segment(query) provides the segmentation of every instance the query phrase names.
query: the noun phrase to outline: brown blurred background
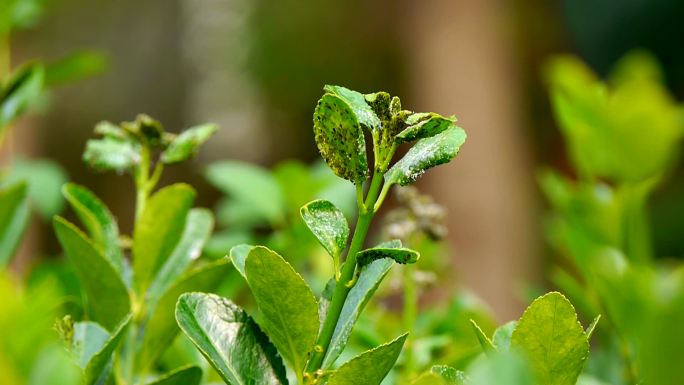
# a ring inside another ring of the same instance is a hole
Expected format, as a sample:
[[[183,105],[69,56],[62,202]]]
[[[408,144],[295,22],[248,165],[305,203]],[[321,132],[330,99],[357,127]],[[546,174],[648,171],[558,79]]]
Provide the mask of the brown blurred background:
[[[449,209],[449,241],[453,251],[455,283],[474,289],[505,319],[517,315],[526,284],[540,284],[546,253],[540,229],[544,205],[536,189],[535,172],[543,163],[563,167],[563,147],[551,116],[540,72],[546,58],[553,53],[571,52],[579,55],[603,75],[619,57],[632,48],[647,48],[663,63],[671,89],[681,98],[684,88],[684,2],[676,0],[544,0],[307,1],[285,0],[119,0],[115,1],[54,0],[38,27],[14,36],[14,61],[38,57],[50,60],[78,49],[97,49],[109,55],[109,69],[99,77],[56,90],[45,114],[22,121],[13,136],[13,153],[55,159],[66,168],[71,180],[92,187],[117,214],[124,230],[129,231],[134,197],[130,179],[96,174],[84,167],[80,156],[96,122],[129,120],[142,111],[162,121],[171,132],[208,120],[220,124],[221,132],[202,151],[200,157],[186,165],[173,167],[165,181],[186,180],[199,188],[200,205],[212,207],[218,195],[199,174],[207,163],[221,159],[242,159],[268,165],[290,157],[312,162],[318,156],[312,139],[311,114],[325,83],[339,84],[364,92],[384,90],[400,96],[406,109],[455,114],[470,136],[457,161],[425,176],[418,186]],[[676,230],[683,227],[684,216],[672,212],[672,198],[684,192],[683,182],[659,192],[667,211],[652,207],[659,254],[681,256],[684,244]],[[47,224],[35,224],[27,247],[56,254],[60,251]]]

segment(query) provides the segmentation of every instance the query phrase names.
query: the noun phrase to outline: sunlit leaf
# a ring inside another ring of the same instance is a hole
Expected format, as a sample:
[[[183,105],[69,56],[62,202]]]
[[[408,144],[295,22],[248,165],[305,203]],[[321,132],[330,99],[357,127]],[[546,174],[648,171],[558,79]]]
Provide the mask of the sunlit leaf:
[[[379,385],[394,365],[401,351],[408,334],[405,334],[392,341],[376,348],[365,352],[342,365],[330,375],[327,385]]]

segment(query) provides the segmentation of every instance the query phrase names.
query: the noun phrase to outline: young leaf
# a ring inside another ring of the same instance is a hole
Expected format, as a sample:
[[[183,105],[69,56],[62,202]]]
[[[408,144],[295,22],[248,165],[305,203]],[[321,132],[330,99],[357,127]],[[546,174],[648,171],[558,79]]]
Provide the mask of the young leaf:
[[[139,164],[141,160],[140,151],[140,144],[127,140],[120,140],[109,137],[105,137],[101,139],[91,139],[86,142],[86,148],[83,155],[84,162],[92,168],[101,171],[107,171],[112,170],[120,173],[131,170],[135,166]]]
[[[87,230],[94,245],[103,253],[116,269],[123,278],[124,266],[124,261],[121,249],[119,245],[119,233],[118,226],[114,217],[107,207],[91,191],[84,187],[71,183],[63,185],[62,191],[64,196],[71,206]]]
[[[57,237],[65,252],[71,261],[81,282],[87,296],[89,313],[92,319],[110,330],[116,327],[120,320],[124,318],[130,311],[130,302],[128,290],[113,265],[92,243],[78,228],[61,217],[54,217],[53,223]]]
[[[347,296],[334,331],[328,350],[322,364],[323,369],[331,368],[344,349],[350,336],[355,323],[363,310],[394,263],[392,259],[384,258],[372,262],[362,268],[359,277]]]
[[[601,314],[597,315],[591,323],[587,328],[586,331],[587,339],[589,340],[591,337],[598,323],[601,318]]]
[[[203,247],[211,234],[213,227],[213,217],[211,211],[204,209],[191,209],[187,216],[183,233],[178,243],[155,277],[147,292],[146,299],[146,304],[154,304],[159,298],[187,269],[190,264],[199,258]]]
[[[341,211],[334,206],[331,202],[323,200],[317,200],[309,203],[301,208],[300,212],[304,221],[320,243],[333,258],[337,260],[346,248],[350,230],[346,219]]]
[[[408,334],[405,334],[392,341],[376,348],[365,352],[344,364],[330,375],[327,385],[379,385],[394,365],[401,351]]]
[[[142,346],[137,365],[143,369],[148,368],[172,343],[179,330],[173,316],[175,307],[178,299],[181,294],[195,290],[202,291],[212,291],[224,280],[230,270],[228,261],[220,260],[191,270],[183,275],[166,290],[154,307],[149,308],[147,313],[151,315],[144,325],[144,333],[142,339]]]
[[[485,353],[489,354],[496,350],[492,342],[486,334],[482,330],[473,319],[470,319],[470,322],[479,341]]]
[[[176,319],[179,326],[227,384],[239,385],[243,384],[284,385],[288,383],[284,366],[275,348],[251,317],[236,305],[224,298],[212,294],[194,293],[186,293],[179,298],[176,308]]]
[[[517,321],[510,321],[505,324],[497,328],[494,332],[492,339],[492,343],[498,350],[502,351],[506,351],[510,349],[512,335],[517,325]]]
[[[314,131],[316,144],[323,158],[336,175],[357,184],[364,183],[369,173],[365,145],[364,135],[358,120],[350,106],[343,99],[331,94],[325,94],[319,101],[314,114]]]
[[[379,247],[377,248],[373,248],[360,251],[357,255],[357,264],[360,266],[364,266],[376,260],[384,258],[389,258],[400,264],[411,264],[417,262],[420,256],[419,252],[406,248],[387,248]]]
[[[413,385],[465,385],[469,383],[465,374],[461,371],[459,371],[451,367],[443,365],[434,365],[430,370],[419,377],[410,384]]]
[[[231,199],[242,202],[242,206],[255,209],[260,216],[271,224],[279,223],[285,214],[285,203],[282,190],[276,179],[269,171],[257,166],[235,161],[224,161],[210,165],[205,174],[209,182],[223,192],[230,195]]]
[[[394,137],[397,143],[402,143],[409,142],[420,139],[431,137],[444,131],[450,127],[455,123],[455,119],[451,119],[443,117],[435,113],[418,113],[410,115],[405,122],[409,126]]]
[[[338,97],[348,104],[351,108],[360,124],[371,130],[375,130],[379,129],[381,124],[380,120],[373,110],[368,104],[363,94],[346,88],[341,86],[327,85],[323,87],[325,91]]]
[[[200,367],[196,366],[185,366],[168,373],[160,378],[151,382],[146,383],[146,385],[197,385],[201,382],[202,376],[202,371]]]
[[[111,366],[111,359],[120,342],[125,333],[131,319],[130,314],[120,322],[106,340],[89,359],[84,369],[85,375],[85,385],[92,385],[104,383],[109,374],[109,370]],[[79,341],[84,344],[87,341]],[[76,333],[73,337],[77,338]],[[101,338],[101,335],[96,338]],[[95,348],[94,346],[88,349]]]
[[[195,192],[189,185],[181,184],[175,184],[161,189],[149,199],[141,216],[136,225],[133,240],[133,265],[135,280],[135,285],[139,293],[143,293],[153,278],[170,255],[179,242],[184,230],[187,216],[195,197]]]
[[[537,299],[529,306],[520,319],[512,335],[511,346],[525,353],[539,382],[547,384],[568,385],[574,385],[583,367],[589,352],[589,344],[584,330],[577,320],[577,316],[571,303],[561,294],[557,292],[551,292]]]
[[[12,186],[0,188],[0,269],[8,264],[11,258],[14,254],[19,244],[29,219],[29,211],[27,199],[27,187],[25,183],[19,183]]]
[[[250,251],[245,262],[245,270],[248,283],[263,317],[262,325],[282,356],[291,364],[296,373],[302,373],[309,355],[314,345],[319,330],[318,305],[310,288],[302,278],[281,256],[267,248],[258,245]]]
[[[217,131],[218,127],[213,124],[205,124],[199,126],[193,127],[183,132],[174,139],[162,153],[160,158],[163,163],[170,164],[181,162],[195,155],[199,147],[205,142]]]
[[[2,84],[0,88],[0,137],[3,131],[9,124],[20,116],[36,99],[42,91],[44,82],[45,72],[44,67],[40,64],[30,64],[19,69],[14,72],[6,84]]]
[[[229,255],[229,257],[237,271],[246,279],[245,268],[245,262],[247,257],[249,253],[255,246],[244,244],[240,244],[231,248]]]
[[[385,175],[386,183],[392,184],[397,183],[404,186],[412,183],[429,168],[449,162],[456,156],[466,139],[466,134],[463,129],[454,125],[450,128],[434,136],[420,140],[408,151],[404,157],[392,166]]]

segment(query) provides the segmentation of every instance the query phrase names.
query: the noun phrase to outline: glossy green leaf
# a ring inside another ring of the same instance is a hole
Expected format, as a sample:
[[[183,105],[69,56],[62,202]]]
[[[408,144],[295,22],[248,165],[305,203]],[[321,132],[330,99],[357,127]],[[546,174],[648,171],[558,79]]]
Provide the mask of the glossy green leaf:
[[[417,251],[406,248],[387,248],[379,247],[377,248],[372,248],[360,251],[357,255],[357,264],[360,266],[364,266],[378,259],[389,258],[400,264],[411,264],[417,262],[420,256],[420,255]]]
[[[128,171],[139,164],[141,160],[140,150],[140,144],[127,140],[120,140],[109,137],[99,139],[91,139],[86,142],[86,147],[83,155],[83,159],[86,164],[96,170],[123,172]]]
[[[294,371],[298,373],[302,372],[317,337],[319,327],[318,304],[310,288],[303,279],[281,256],[265,247],[257,246],[250,251],[245,262],[245,271],[250,289],[263,316],[262,325],[284,359],[292,365]]]
[[[354,326],[361,313],[394,263],[392,259],[385,258],[376,260],[361,268],[357,281],[350,291],[346,299],[334,330],[328,350],[322,364],[323,369],[331,368],[346,346]]]
[[[177,369],[169,373],[154,381],[146,383],[146,385],[198,385],[202,379],[202,371],[200,367],[196,366],[185,366]]]
[[[492,342],[495,347],[499,350],[506,351],[510,349],[512,335],[517,325],[517,321],[510,321],[505,324],[497,328],[494,332],[492,338]]]
[[[465,374],[464,373],[446,365],[435,365],[427,372],[423,374],[411,383],[411,385],[465,385],[469,383]]]
[[[511,344],[513,348],[523,352],[530,361],[533,370],[539,382],[544,384],[571,385],[575,384],[589,354],[589,344],[583,328],[579,323],[573,306],[563,295],[557,292],[551,292],[537,299],[529,306],[520,319],[512,335]]]
[[[40,64],[29,64],[15,71],[7,81],[0,89],[0,136],[5,128],[13,121],[23,114],[30,105],[36,101],[43,89],[45,73],[44,67]]]
[[[271,224],[275,224],[281,222],[284,215],[285,202],[282,190],[277,181],[269,171],[257,166],[235,161],[224,161],[210,165],[205,174],[210,183],[234,199],[242,202],[243,206],[249,207]]]
[[[55,217],[53,224],[59,241],[75,269],[86,295],[90,318],[111,330],[130,312],[130,300],[127,288],[113,265],[77,227],[60,217]]]
[[[19,183],[11,186],[0,188],[0,268],[8,264],[15,252],[20,242],[27,225],[29,217],[29,210],[27,200],[27,187],[25,183]]]
[[[230,251],[229,256],[234,266],[242,276],[246,279],[245,266],[245,262],[247,257],[249,253],[255,246],[244,244],[240,244],[233,247]]]
[[[32,206],[44,219],[49,220],[54,215],[62,211],[64,204],[64,200],[60,192],[61,186],[67,182],[68,178],[64,169],[54,161],[45,159],[23,159],[19,158],[13,160],[7,174],[2,177],[5,184],[12,184],[16,182],[25,181],[28,187],[28,196]]]
[[[369,129],[375,130],[380,128],[381,123],[380,120],[373,110],[368,104],[364,95],[356,91],[351,90],[341,86],[327,85],[323,89],[328,93],[333,94],[341,99],[351,107],[358,122]]]
[[[206,124],[190,128],[177,136],[161,154],[161,161],[167,164],[171,164],[181,162],[193,156],[197,153],[199,147],[205,142],[217,131],[218,127],[214,124]]]
[[[212,294],[194,293],[186,293],[179,298],[176,308],[176,319],[180,327],[224,380],[229,384],[236,385],[279,385],[288,383],[284,366],[274,346],[270,343],[268,338],[248,314],[227,299]]]
[[[148,308],[147,312],[151,315],[144,325],[144,332],[142,338],[142,344],[139,362],[136,364],[143,368],[148,368],[172,343],[179,330],[174,318],[174,311],[177,301],[181,294],[193,291],[201,291],[206,292],[214,290],[227,276],[230,272],[230,264],[225,259],[191,269],[172,284],[163,294],[155,306]]]
[[[350,230],[346,219],[341,211],[334,206],[331,202],[323,200],[317,200],[309,203],[301,208],[300,212],[304,221],[320,243],[333,258],[339,258],[346,248]]]
[[[455,119],[451,119],[443,117],[435,113],[417,113],[409,116],[404,122],[409,126],[396,135],[396,142],[401,143],[410,142],[416,140],[431,137],[440,133],[451,127],[455,123]]]
[[[133,239],[133,268],[136,288],[139,293],[144,292],[153,278],[169,257],[180,241],[184,231],[187,217],[195,197],[195,191],[187,184],[175,184],[161,189],[149,198],[141,216],[136,224]]]
[[[393,367],[401,351],[408,334],[405,334],[392,341],[376,348],[365,352],[344,364],[330,375],[327,385],[379,385]]]
[[[155,304],[159,298],[187,269],[192,263],[200,257],[204,245],[208,240],[213,228],[213,215],[209,210],[197,208],[190,210],[187,216],[183,232],[176,246],[171,254],[159,270],[154,278],[146,295],[146,304]]]
[[[391,167],[385,175],[386,183],[392,184],[397,183],[403,186],[412,183],[429,168],[449,162],[456,156],[466,139],[466,133],[461,127],[453,126],[434,136],[420,140],[407,152],[405,156]]]
[[[325,94],[319,101],[314,113],[314,131],[316,144],[322,157],[337,176],[359,184],[366,180],[369,173],[364,136],[362,129],[351,107],[342,99],[331,94]]]
[[[62,192],[73,209],[85,227],[93,243],[107,258],[121,275],[124,277],[124,261],[121,248],[119,244],[119,232],[116,220],[104,203],[93,193],[85,187],[70,183],[63,185]]]
[[[86,365],[82,366],[85,376],[84,380],[86,385],[102,384],[109,375],[112,357],[123,337],[131,319],[131,315],[127,315],[116,327],[111,334],[107,334],[106,341],[102,341],[103,336],[102,331],[96,332],[92,324],[81,329],[84,334],[79,335],[79,329],[78,324],[75,325],[74,336],[74,343],[82,346],[78,348],[81,355],[79,359],[79,365],[83,364],[83,359],[88,358]],[[88,338],[89,336],[93,341],[82,339],[78,337]]]
[[[495,351],[495,347],[490,339],[482,330],[479,326],[474,320],[470,319],[471,326],[472,326],[476,336],[481,346],[485,353],[489,354]]]

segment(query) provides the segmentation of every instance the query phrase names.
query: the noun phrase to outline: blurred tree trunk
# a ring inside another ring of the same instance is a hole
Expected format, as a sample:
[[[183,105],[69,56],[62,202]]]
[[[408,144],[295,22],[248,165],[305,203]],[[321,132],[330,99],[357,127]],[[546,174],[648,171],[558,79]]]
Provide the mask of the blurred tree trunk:
[[[536,264],[536,241],[533,169],[521,124],[522,120],[520,89],[512,48],[514,38],[507,30],[507,21],[502,16],[505,3],[494,0],[471,1],[429,0],[420,2],[405,2],[404,40],[407,44],[409,88],[416,100],[408,101],[407,106],[418,111],[431,110],[444,114],[456,114],[468,134],[468,139],[456,161],[427,174],[421,186],[449,209],[449,241],[455,253],[454,265],[463,286],[471,288],[494,308],[501,320],[520,315],[523,284],[536,272],[532,270]]]

